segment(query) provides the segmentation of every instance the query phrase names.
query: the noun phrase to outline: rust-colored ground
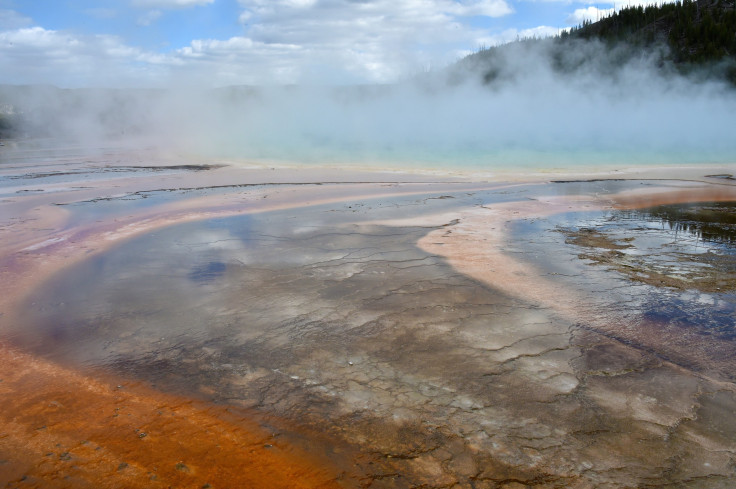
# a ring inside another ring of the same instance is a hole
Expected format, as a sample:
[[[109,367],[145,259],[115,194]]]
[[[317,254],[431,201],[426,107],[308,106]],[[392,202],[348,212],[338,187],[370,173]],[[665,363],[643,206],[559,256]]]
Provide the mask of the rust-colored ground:
[[[2,345],[0,351],[3,367],[0,389],[0,480],[7,483],[6,487],[87,488],[227,487],[232,488],[323,488],[338,487],[339,470],[278,439],[251,418],[244,418],[224,408],[215,407],[151,391],[139,384],[115,385],[92,379]]]
[[[730,184],[722,184],[717,186],[713,185],[697,188],[690,187],[679,190],[674,190],[665,186],[657,189],[646,189],[625,192],[614,197],[612,204],[617,208],[624,209],[638,209],[655,206],[701,202],[730,202],[736,200],[736,187]]]
[[[5,343],[0,343],[0,481],[4,487],[83,488],[189,487],[272,488],[306,488],[339,487],[338,479],[346,476],[338,461],[332,463],[323,453],[313,456],[261,427],[253,413],[234,414],[231,410],[161,393],[140,384],[116,385],[122,381],[108,380],[95,373],[81,373],[18,350]],[[201,208],[164,209],[149,215],[134,215],[101,223],[89,223],[67,228],[59,239],[67,215],[52,206],[45,205],[24,212],[0,247],[0,315],[4,324],[23,323],[23,313],[16,306],[27,293],[54,273],[121,240],[171,223],[248,212],[250,207],[241,204],[234,210],[226,199],[220,199],[210,212],[201,212],[208,205],[195,202]],[[288,190],[284,199],[271,199],[274,208],[302,205],[291,202]],[[305,438],[317,442],[314,433]],[[270,207],[259,204],[259,211]]]
[[[81,488],[125,488],[148,487],[313,488],[362,485],[350,474],[344,474],[346,462],[329,460],[323,449],[320,456],[313,456],[283,440],[273,440],[271,433],[262,429],[251,412],[238,417],[226,409],[167,395],[139,384],[117,387],[118,380],[105,381],[98,373],[80,373],[0,342],[0,482],[6,487]],[[163,226],[201,219],[355,199],[356,192],[381,193],[377,185],[348,185],[319,192],[299,192],[300,187],[289,187],[253,197],[251,202],[239,194],[187,200],[157,209],[95,222],[68,223],[66,212],[46,203],[15,204],[16,222],[4,229],[0,253],[0,324],[23,324],[23,311],[17,307],[28,293],[55,273],[121,241]],[[292,433],[307,440],[303,445],[319,444],[317,434]],[[411,194],[415,189],[389,188],[390,195]]]

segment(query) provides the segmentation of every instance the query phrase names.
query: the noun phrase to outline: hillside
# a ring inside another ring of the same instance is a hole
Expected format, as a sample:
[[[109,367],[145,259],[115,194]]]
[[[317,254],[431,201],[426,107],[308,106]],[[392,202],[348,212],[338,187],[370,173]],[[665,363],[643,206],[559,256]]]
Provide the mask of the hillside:
[[[736,1],[714,0],[683,1],[659,6],[625,8],[595,23],[586,23],[562,34],[561,38],[599,39],[608,42],[627,42],[644,46],[663,43],[669,47],[673,60],[677,63],[698,63],[721,60],[725,58],[736,60]]]
[[[480,73],[485,83],[497,83],[516,76],[527,67],[512,58],[526,57],[533,53],[560,75],[572,75],[583,72],[613,77],[617,69],[630,63],[645,60],[649,66],[667,74],[673,72],[702,79],[727,80],[736,87],[736,0],[685,0],[658,6],[625,8],[597,22],[587,22],[562,33],[557,37],[549,39],[523,39],[504,45],[482,50],[465,58],[458,63],[459,70],[453,76],[457,81],[465,70]]]

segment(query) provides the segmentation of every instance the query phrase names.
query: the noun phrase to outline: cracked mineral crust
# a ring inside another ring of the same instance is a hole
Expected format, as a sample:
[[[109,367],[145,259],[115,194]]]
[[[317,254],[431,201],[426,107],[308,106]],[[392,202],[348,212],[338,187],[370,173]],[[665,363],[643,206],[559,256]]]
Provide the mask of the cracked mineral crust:
[[[211,212],[156,225],[162,217],[147,209],[146,220],[123,221],[96,237],[116,244],[84,257],[38,284],[21,301],[24,323],[3,326],[16,347],[87,372],[104,372],[139,380],[169,393],[272,417],[278,437],[261,442],[259,449],[276,451],[290,440],[309,446],[309,436],[319,433],[323,443],[310,445],[314,451],[344,448],[342,487],[401,488],[533,488],[732,487],[736,481],[736,396],[733,337],[729,336],[734,300],[728,291],[677,289],[630,278],[619,266],[604,267],[589,254],[634,253],[641,242],[593,228],[588,213],[603,222],[637,184],[605,183],[457,187],[449,184],[414,189],[364,185],[357,200],[343,187],[313,190],[330,194],[313,206],[275,205],[265,212],[237,212],[239,201],[286,199],[293,187],[225,189],[222,208],[199,196]],[[57,250],[74,253],[70,243],[95,244],[71,226],[64,236],[47,236],[19,252],[20,260]],[[196,476],[197,464],[182,462],[174,477]],[[88,212],[111,201],[84,200],[76,212]],[[180,212],[188,197],[159,204]],[[140,443],[152,442],[151,429],[132,433]],[[121,473],[135,469],[117,464]]]

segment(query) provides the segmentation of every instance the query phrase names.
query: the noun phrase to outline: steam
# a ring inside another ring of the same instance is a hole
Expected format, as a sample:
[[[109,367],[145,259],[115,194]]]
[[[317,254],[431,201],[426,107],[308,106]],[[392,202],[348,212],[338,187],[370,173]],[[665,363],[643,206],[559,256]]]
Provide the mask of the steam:
[[[442,71],[390,86],[354,86],[234,87],[211,90],[68,90],[4,87],[0,101],[18,108],[26,134],[44,134],[92,144],[108,141],[171,147],[211,157],[319,164],[438,167],[486,170],[519,165],[531,168],[711,162],[732,163],[736,161],[736,91],[724,83],[700,75],[683,76],[666,67],[664,50],[645,55],[622,48],[611,50],[595,41],[561,46],[550,40],[515,44],[477,55]]]

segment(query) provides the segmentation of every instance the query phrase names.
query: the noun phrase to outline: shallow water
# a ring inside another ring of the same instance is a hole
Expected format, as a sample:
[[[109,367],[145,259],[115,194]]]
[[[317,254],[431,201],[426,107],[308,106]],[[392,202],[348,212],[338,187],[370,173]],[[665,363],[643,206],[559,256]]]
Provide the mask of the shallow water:
[[[69,335],[69,346],[80,350],[71,356],[77,360],[79,352],[95,356],[95,350],[79,343],[81,337],[91,341],[93,336],[78,325],[80,319],[91,327],[102,322],[98,313],[113,319],[132,314],[153,315],[159,310],[164,319],[155,323],[164,332],[171,328],[176,335],[191,330],[207,334],[213,328],[208,319],[216,308],[231,308],[231,313],[248,314],[254,303],[268,298],[248,299],[248,294],[261,294],[265,285],[258,285],[251,293],[247,283],[265,284],[284,275],[299,281],[294,293],[325,287],[324,298],[333,302],[340,299],[341,289],[330,285],[362,274],[363,268],[393,263],[391,270],[411,269],[414,262],[420,270],[438,262],[437,258],[423,255],[413,244],[427,230],[423,228],[391,228],[361,223],[379,219],[400,218],[447,210],[474,203],[517,198],[518,190],[493,197],[475,195],[411,197],[388,201],[375,200],[211,220],[162,229],[131,241],[55,277],[32,300],[31,313],[40,315],[35,323],[52,325],[53,351],[60,352],[62,336]],[[91,202],[74,208],[75,212],[87,217],[87,207],[108,206],[107,202]],[[99,350],[93,364],[103,364],[110,360],[110,352]],[[242,299],[230,304],[232,287],[244,288]],[[171,313],[188,319],[183,323],[170,321],[165,317]],[[272,298],[274,316],[279,317],[279,300]],[[267,324],[276,320],[267,314],[261,320]],[[391,275],[385,278],[385,288],[391,288]],[[150,322],[141,320],[148,330],[155,328]],[[235,322],[245,324],[252,322],[251,318]],[[68,324],[60,324],[60,317]]]
[[[734,391],[733,294],[654,286],[580,255],[602,252],[569,242],[571,231],[593,227],[614,242],[630,238],[627,254],[643,258],[640,267],[657,265],[674,243],[676,255],[703,255],[703,245],[731,254],[729,240],[679,239],[654,209],[638,213],[608,210],[520,220],[508,252],[539,267],[541,278],[551,279],[574,300],[582,314],[577,319],[499,291],[458,273],[441,257],[423,252],[415,243],[432,230],[453,231],[453,221],[433,226],[389,226],[375,222],[532,199],[540,195],[601,195],[650,183],[612,181],[521,186],[486,192],[446,192],[387,200],[373,199],[203,221],[164,228],[129,241],[56,275],[27,299],[27,323],[11,334],[15,343],[66,364],[80,365],[148,381],[160,389],[274,414],[357,447],[363,455],[354,466],[370,487],[468,487],[561,486],[630,487],[648,483],[678,486],[696,479],[705,487],[729,487],[735,479],[736,425],[728,414],[736,408]]]
[[[585,297],[589,307],[601,311],[617,309],[633,323],[641,326],[639,331],[611,332],[659,353],[662,357],[698,371],[717,371],[719,376],[732,382],[736,344],[736,300],[734,274],[736,249],[733,245],[733,203],[698,203],[660,206],[635,210],[615,210],[562,214],[543,219],[520,221],[516,227],[517,239],[529,242],[528,257],[555,276],[555,280],[572,288]],[[676,344],[667,342],[667,334],[678,334],[687,340]],[[619,283],[617,287],[600,288],[605,283]]]

